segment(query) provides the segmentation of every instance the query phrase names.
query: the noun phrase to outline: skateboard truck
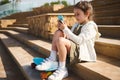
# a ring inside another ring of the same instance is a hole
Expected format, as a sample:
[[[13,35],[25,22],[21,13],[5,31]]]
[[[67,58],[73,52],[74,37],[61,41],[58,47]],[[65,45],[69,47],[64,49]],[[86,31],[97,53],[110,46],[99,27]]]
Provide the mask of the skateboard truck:
[[[41,80],[47,80],[47,78],[54,72],[50,71],[48,72],[41,72],[40,74]]]

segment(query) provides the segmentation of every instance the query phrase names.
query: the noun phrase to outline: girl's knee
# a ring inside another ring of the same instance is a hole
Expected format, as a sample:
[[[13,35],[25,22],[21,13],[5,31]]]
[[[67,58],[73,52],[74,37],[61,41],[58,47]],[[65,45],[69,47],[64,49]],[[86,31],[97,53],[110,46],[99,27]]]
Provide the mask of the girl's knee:
[[[65,38],[61,37],[59,37],[57,41],[58,44],[64,44],[65,42]]]
[[[61,37],[65,36],[64,35],[62,31],[61,30],[57,30],[56,32],[55,30],[54,36]]]

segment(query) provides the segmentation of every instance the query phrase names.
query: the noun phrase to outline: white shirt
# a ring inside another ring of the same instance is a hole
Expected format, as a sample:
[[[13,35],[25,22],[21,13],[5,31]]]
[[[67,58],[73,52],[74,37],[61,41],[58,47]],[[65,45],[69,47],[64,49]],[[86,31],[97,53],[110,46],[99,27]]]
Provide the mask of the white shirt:
[[[97,31],[96,29],[97,27],[96,23],[94,21],[90,21],[86,23],[86,24],[82,26],[80,34],[78,36],[73,33],[74,28],[78,25],[78,23],[73,26],[71,30],[67,27],[64,27],[66,28],[62,31],[67,35],[68,38],[77,44],[79,44],[80,49],[79,52],[80,52],[79,55],[79,59],[83,61],[96,61],[96,56],[95,47],[94,49],[95,42]]]

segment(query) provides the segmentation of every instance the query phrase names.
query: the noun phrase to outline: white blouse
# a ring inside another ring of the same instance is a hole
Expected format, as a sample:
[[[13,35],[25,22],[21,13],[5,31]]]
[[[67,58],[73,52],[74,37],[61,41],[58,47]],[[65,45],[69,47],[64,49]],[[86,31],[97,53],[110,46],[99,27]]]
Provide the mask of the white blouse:
[[[80,34],[78,36],[73,33],[73,31],[75,28],[76,26],[77,28],[78,23],[77,23],[73,26],[71,30],[67,27],[64,27],[66,28],[62,31],[67,35],[68,38],[77,44],[79,44],[80,49],[79,52],[80,52],[79,55],[79,59],[82,61],[96,61],[96,54],[94,46],[95,44],[96,36],[98,32],[98,28],[95,22],[94,21],[90,21],[88,22],[84,25],[82,26]]]

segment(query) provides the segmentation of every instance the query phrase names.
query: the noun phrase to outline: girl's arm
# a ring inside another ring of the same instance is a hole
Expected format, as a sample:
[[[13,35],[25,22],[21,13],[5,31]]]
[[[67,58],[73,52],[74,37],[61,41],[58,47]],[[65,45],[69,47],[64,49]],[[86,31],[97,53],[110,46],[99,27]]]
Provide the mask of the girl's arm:
[[[87,28],[83,30],[85,31],[82,31],[78,36],[71,32],[68,28],[69,27],[65,27],[63,30],[64,33],[67,34],[67,35],[69,38],[70,39],[76,43],[76,44],[80,44],[90,39],[95,38],[96,34],[95,25],[91,24],[90,24],[83,26]]]

